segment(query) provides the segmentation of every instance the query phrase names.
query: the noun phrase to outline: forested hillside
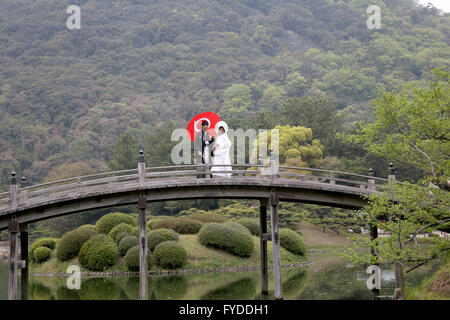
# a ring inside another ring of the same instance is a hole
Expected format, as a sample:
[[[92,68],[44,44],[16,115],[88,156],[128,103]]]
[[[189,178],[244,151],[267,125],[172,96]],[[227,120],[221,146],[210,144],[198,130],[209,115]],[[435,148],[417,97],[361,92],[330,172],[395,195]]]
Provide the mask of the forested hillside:
[[[418,6],[411,0],[313,0],[127,0],[121,1],[99,0],[81,0],[77,2],[81,9],[81,30],[69,30],[66,26],[66,9],[73,2],[58,0],[16,0],[0,2],[0,160],[2,190],[7,188],[11,169],[26,177],[33,183],[60,177],[68,171],[87,173],[111,168],[112,151],[118,137],[127,131],[138,140],[142,133],[150,133],[150,138],[161,143],[161,148],[146,151],[155,163],[163,163],[170,159],[154,150],[167,150],[168,140],[160,140],[170,120],[173,126],[184,127],[192,116],[203,111],[215,111],[233,127],[263,126],[269,113],[289,110],[282,104],[288,99],[305,97],[330,99],[332,106],[325,115],[339,115],[342,127],[330,129],[334,135],[358,120],[370,119],[370,100],[376,97],[378,90],[390,90],[404,85],[409,81],[422,81],[431,79],[430,71],[435,67],[448,66],[450,59],[450,15]],[[330,142],[322,122],[318,122],[312,132],[325,146],[324,155],[348,158],[347,164],[364,154],[342,154],[346,149]],[[381,8],[382,29],[370,31],[366,25],[368,5],[377,5]],[[361,162],[355,168],[366,171],[369,165]]]

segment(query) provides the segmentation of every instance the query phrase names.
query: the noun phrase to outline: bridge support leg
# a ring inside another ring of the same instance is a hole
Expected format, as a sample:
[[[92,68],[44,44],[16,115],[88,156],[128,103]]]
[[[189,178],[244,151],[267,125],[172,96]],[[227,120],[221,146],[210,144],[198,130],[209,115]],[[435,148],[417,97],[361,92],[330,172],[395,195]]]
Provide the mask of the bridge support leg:
[[[371,241],[374,241],[378,236],[378,231],[377,226],[372,225],[374,224],[369,224],[369,229]],[[373,300],[377,300],[379,299],[378,297],[380,294],[380,290],[375,288],[373,289],[372,290],[372,298]],[[375,248],[371,248],[371,255],[375,257],[377,260],[378,263],[377,254],[377,250]],[[377,266],[379,264],[377,263],[376,263]]]
[[[267,239],[264,237],[267,232],[267,206],[268,202],[265,198],[264,200],[260,200],[260,247],[261,269],[261,295],[268,295],[268,266],[267,245]]]
[[[147,237],[146,214],[146,199],[145,195],[141,192],[139,199],[139,244],[140,274],[140,300],[148,300],[148,265],[147,260],[148,248]]]
[[[273,190],[272,190],[270,198],[271,227],[272,231],[273,270],[274,274],[275,292],[275,299],[283,300],[282,290],[281,267],[280,241],[279,236],[279,223],[278,210],[279,198],[277,193]]]
[[[29,300],[29,270],[28,247],[28,224],[24,224],[20,226],[20,234],[21,256],[21,300]]]
[[[8,300],[17,300],[17,293],[18,271],[18,266],[19,262],[18,259],[19,225],[16,219],[12,218],[9,222],[8,229],[10,233],[10,245],[9,268],[9,277],[8,296]]]

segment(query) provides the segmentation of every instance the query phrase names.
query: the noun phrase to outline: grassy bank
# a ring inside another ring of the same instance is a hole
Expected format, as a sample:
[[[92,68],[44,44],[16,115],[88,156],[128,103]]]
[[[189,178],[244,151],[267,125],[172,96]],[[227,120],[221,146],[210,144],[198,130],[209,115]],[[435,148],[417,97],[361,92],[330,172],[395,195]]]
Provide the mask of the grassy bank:
[[[306,222],[300,222],[302,223],[297,223],[298,229],[301,233],[306,246],[309,249],[332,249],[343,248],[347,247],[351,245],[351,241],[347,239],[348,234],[344,233],[338,234],[331,230],[325,228],[325,232],[322,232],[322,229],[318,227],[313,224]]]
[[[407,288],[407,300],[450,300],[450,256],[447,256],[446,260],[444,261],[442,266],[429,278],[424,281],[420,286],[411,288]]]
[[[250,257],[244,258],[227,253],[227,252],[206,247],[198,242],[197,235],[180,235],[179,243],[185,248],[188,254],[188,260],[182,269],[200,269],[224,267],[253,266],[260,266],[260,245],[259,238],[253,236],[254,246],[254,250]],[[90,271],[80,266],[78,258],[74,258],[68,261],[61,262],[57,260],[56,255],[54,250],[51,257],[48,261],[39,264],[35,263],[30,264],[32,273],[42,273],[65,272],[70,265],[79,265],[82,272],[88,272]],[[282,264],[307,262],[307,258],[291,253],[281,247],[281,260]],[[124,261],[124,257],[120,257],[117,263],[113,266],[105,271],[107,272],[128,271]],[[268,255],[269,265],[272,265],[272,247],[270,241],[268,244]],[[150,270],[162,270],[162,268],[153,263]]]

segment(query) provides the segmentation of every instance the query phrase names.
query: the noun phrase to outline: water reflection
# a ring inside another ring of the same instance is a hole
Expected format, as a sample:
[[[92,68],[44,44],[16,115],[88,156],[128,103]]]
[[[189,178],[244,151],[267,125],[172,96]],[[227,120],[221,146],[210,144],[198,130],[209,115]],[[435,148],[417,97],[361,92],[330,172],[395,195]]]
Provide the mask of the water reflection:
[[[210,274],[152,276],[148,277],[149,299],[153,300],[188,299],[197,300],[246,299],[273,299],[273,273],[270,269],[269,276],[269,297],[261,297],[260,292],[260,275],[258,271],[253,272]],[[317,259],[312,267],[295,269],[282,269],[283,289],[283,295],[286,300],[323,299],[372,299],[372,295],[365,285],[368,275],[364,266],[356,268],[334,258],[325,256],[322,260]],[[119,278],[82,278],[80,290],[71,290],[66,287],[67,278],[37,277],[30,277],[30,299],[37,300],[139,300],[139,277]],[[430,266],[422,267],[407,275],[406,280],[408,285],[417,285],[439,267],[439,263]],[[395,283],[395,277],[392,265],[382,269],[381,295],[392,295]],[[8,287],[8,266],[0,263],[0,299],[6,300]]]
[[[249,277],[243,277],[224,286],[219,287],[209,291],[200,298],[202,300],[230,300],[234,299],[239,300],[247,300],[254,299],[256,291],[255,284],[254,280]]]

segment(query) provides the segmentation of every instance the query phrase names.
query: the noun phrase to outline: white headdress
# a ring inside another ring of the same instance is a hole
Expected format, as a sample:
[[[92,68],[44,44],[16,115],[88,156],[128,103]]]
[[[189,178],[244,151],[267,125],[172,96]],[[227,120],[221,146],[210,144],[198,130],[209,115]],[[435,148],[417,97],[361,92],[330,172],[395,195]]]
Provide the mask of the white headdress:
[[[215,127],[215,131],[218,136],[219,132],[219,128],[222,126],[224,129],[226,134],[227,130],[228,132],[228,127],[227,123],[223,121],[220,121],[216,123]]]

